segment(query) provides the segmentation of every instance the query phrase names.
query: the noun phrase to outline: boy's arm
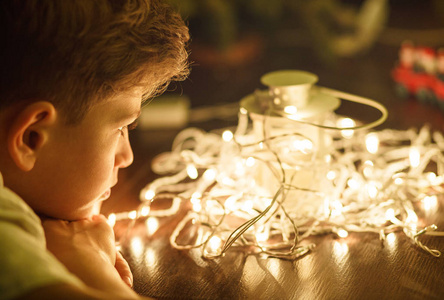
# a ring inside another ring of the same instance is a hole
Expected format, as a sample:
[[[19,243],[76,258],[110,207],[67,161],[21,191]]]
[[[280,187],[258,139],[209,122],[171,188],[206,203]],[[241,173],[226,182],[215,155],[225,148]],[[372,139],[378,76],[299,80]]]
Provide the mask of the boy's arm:
[[[106,222],[106,218],[102,216],[95,216],[90,220],[83,220],[72,222],[57,220],[44,220],[43,225],[47,242],[47,247],[67,268],[71,272],[83,281],[89,288],[110,294],[114,297],[129,298],[138,298],[137,294],[126,284],[125,284],[116,268],[116,251],[114,241],[114,234],[112,229]],[[123,258],[119,257],[117,260],[119,271],[125,273],[125,267],[121,267]],[[55,292],[59,289],[72,288],[65,285],[56,286]],[[81,292],[91,293],[91,291],[86,290]],[[51,289],[43,292],[53,292]]]
[[[131,299],[130,297],[124,296],[119,297],[115,294],[102,292],[102,291],[95,290],[88,287],[81,288],[73,285],[65,284],[58,284],[54,285],[43,287],[38,288],[17,298],[17,300],[24,299],[53,299],[76,300],[80,300],[101,299],[105,300],[114,299]],[[148,300],[154,298],[150,298],[135,296],[134,299]]]
[[[95,299],[149,299],[135,296],[131,298],[124,296],[117,297],[115,294],[102,292],[88,287],[87,286],[81,287],[62,283],[64,284],[58,284],[40,287],[29,292],[16,299],[18,300],[23,299],[56,299],[73,300],[86,299],[84,300]]]

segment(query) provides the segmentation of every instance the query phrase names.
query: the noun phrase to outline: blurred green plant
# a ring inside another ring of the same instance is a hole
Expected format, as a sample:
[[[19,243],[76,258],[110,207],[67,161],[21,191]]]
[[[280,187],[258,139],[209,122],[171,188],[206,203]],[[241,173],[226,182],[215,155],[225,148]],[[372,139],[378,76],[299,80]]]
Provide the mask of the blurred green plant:
[[[187,21],[194,40],[212,45],[220,51],[224,51],[241,37],[246,31],[266,34],[280,29],[287,24],[295,23],[308,33],[315,49],[322,56],[328,55],[341,56],[350,56],[370,47],[384,26],[388,15],[388,0],[368,0],[360,1],[359,5],[351,5],[350,1],[346,2],[338,0],[205,0],[167,0],[178,8],[183,18]]]
[[[277,23],[283,12],[283,4],[288,0],[184,0],[167,0],[179,10],[183,18],[187,21],[193,36],[200,40],[213,45],[218,49],[222,51],[237,41],[242,34],[245,28],[249,28],[254,27],[259,30],[263,30],[265,26],[269,26]]]

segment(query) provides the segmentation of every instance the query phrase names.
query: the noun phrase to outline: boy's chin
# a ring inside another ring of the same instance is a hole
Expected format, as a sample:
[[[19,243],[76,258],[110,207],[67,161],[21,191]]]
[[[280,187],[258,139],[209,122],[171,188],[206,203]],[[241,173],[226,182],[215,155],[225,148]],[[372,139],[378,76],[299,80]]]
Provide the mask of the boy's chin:
[[[84,219],[90,219],[93,215],[100,214],[100,207],[101,206],[95,205],[90,208],[79,211],[71,212],[63,214],[59,213],[56,214],[52,213],[45,213],[37,212],[37,215],[42,219],[53,219],[69,221],[76,221]],[[99,213],[96,213],[96,211],[99,211]]]
[[[89,217],[91,217],[93,215],[99,215],[101,210],[102,202],[104,201],[99,201],[95,203],[91,211],[91,213]]]
[[[64,211],[63,213],[61,212],[56,213],[53,211],[43,212],[42,210],[38,215],[42,218],[48,218],[59,219],[69,221],[75,221],[85,219],[90,219],[94,215],[99,215],[101,212],[101,208],[103,201],[107,200],[110,196],[110,190],[108,190],[100,196],[83,207],[78,209],[74,209],[68,212]]]
[[[111,189],[109,189],[99,197],[97,199],[92,208],[91,214],[89,217],[93,216],[91,215],[96,215],[100,214],[101,210],[102,203],[110,197],[111,193]]]
[[[103,201],[96,201],[92,206],[86,209],[80,210],[82,211],[78,211],[72,216],[70,216],[69,221],[75,221],[85,219],[90,219],[95,215],[99,215],[101,210],[102,202]]]

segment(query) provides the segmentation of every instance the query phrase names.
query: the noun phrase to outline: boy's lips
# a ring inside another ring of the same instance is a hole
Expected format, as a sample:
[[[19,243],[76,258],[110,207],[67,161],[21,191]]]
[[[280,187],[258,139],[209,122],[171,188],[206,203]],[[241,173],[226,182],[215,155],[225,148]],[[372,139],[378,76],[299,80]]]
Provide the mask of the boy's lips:
[[[117,179],[116,182],[109,187],[99,198],[99,201],[104,201],[108,199],[110,197],[111,193],[111,188],[115,186],[117,183]]]
[[[99,199],[100,201],[104,201],[108,199],[110,197],[111,193],[111,188],[110,188],[104,192],[100,197]]]

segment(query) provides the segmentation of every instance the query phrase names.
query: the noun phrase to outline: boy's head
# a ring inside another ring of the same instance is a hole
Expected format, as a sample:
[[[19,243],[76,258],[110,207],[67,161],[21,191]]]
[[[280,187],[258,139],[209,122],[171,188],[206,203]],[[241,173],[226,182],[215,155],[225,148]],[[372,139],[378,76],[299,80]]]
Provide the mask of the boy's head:
[[[25,100],[40,98],[49,101],[66,113],[67,122],[74,123],[80,120],[90,105],[103,100],[117,92],[136,86],[141,86],[144,90],[144,97],[151,97],[168,83],[170,79],[180,79],[187,74],[186,62],[187,54],[183,44],[188,40],[188,32],[179,16],[160,0],[3,0],[1,4],[1,34],[3,53],[1,57],[0,108]]]
[[[72,219],[87,217],[97,199],[109,197],[109,190],[117,181],[117,170],[132,163],[132,154],[128,139],[126,126],[134,121],[140,111],[140,106],[143,101],[163,91],[170,81],[183,79],[188,73],[186,44],[189,32],[178,14],[160,0],[1,0],[0,35],[2,42],[0,96],[0,168],[6,185],[21,196],[39,213],[55,218]]]

